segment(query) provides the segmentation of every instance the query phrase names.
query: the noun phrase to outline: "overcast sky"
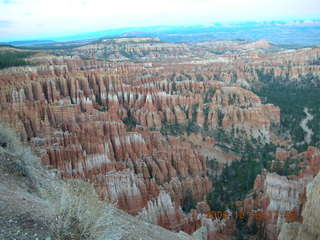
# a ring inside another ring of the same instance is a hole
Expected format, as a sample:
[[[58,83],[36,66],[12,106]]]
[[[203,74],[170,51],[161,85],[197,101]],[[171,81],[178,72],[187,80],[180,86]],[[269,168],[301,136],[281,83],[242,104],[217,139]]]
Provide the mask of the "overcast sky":
[[[320,0],[202,0],[96,0],[0,0],[0,41],[19,40],[40,38],[42,39],[54,36],[69,35],[78,33],[95,31],[121,27],[164,25],[182,25],[205,24],[220,21],[257,20],[268,20],[290,18],[311,18],[320,16]]]

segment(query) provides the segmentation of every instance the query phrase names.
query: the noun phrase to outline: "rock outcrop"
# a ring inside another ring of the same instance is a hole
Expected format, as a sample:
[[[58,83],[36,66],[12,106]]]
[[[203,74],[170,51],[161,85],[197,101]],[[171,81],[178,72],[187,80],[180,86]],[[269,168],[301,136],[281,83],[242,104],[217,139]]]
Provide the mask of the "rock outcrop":
[[[290,178],[273,173],[264,172],[256,178],[254,188],[254,194],[246,199],[244,201],[240,206],[244,207],[245,211],[248,212],[256,211],[260,214],[249,214],[249,225],[256,221],[264,227],[261,230],[266,238],[266,239],[277,240],[281,229],[283,236],[287,231],[293,232],[295,228],[294,226],[299,226],[306,216],[304,212],[309,211],[310,207],[306,202],[306,198],[308,202],[308,190],[312,181],[317,181],[314,178],[320,169],[318,164],[320,163],[319,150],[313,147],[309,147],[307,151],[302,153],[298,153],[294,150],[288,151],[278,149],[276,156],[281,160],[285,161],[291,158],[299,160],[302,167],[302,169],[297,176],[290,176]],[[292,239],[288,237],[282,239]],[[300,240],[305,238],[296,238]]]
[[[312,182],[308,184],[306,189],[307,195],[307,199],[302,212],[303,220],[301,223],[296,222],[294,223],[286,223],[282,226],[281,231],[279,236],[279,240],[296,240],[300,239],[311,240],[318,240],[320,235],[319,208],[320,194],[319,196],[320,188],[320,175],[318,174]]]

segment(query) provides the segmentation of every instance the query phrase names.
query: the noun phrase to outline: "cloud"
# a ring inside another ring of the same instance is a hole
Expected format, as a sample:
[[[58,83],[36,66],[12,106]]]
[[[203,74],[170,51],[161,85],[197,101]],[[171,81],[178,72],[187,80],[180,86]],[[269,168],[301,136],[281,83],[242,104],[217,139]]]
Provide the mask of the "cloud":
[[[205,24],[216,21],[257,20],[275,19],[291,17],[320,16],[319,0],[290,0],[290,5],[288,0],[174,0],[118,0],[114,1],[98,0],[56,0],[52,1],[44,0],[0,0],[0,20],[4,20],[15,23],[12,25],[5,25],[5,22],[0,28],[6,27],[5,31],[7,35],[0,34],[0,40],[12,36],[23,38],[31,38],[57,35],[61,35],[123,27],[162,25],[178,25]]]
[[[3,3],[6,4],[10,4],[14,2],[13,0],[3,0]]]
[[[0,28],[3,28],[8,27],[13,24],[13,22],[5,20],[0,20]]]

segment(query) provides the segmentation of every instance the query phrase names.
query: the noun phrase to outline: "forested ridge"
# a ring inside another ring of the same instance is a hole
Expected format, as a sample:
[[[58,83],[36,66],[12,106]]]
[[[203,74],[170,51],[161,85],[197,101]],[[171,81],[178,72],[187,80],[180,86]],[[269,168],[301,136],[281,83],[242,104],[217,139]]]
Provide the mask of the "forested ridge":
[[[31,56],[35,53],[33,52],[28,52],[10,51],[0,51],[0,69],[3,69],[8,67],[17,66],[22,66],[30,64],[26,59],[26,58]]]

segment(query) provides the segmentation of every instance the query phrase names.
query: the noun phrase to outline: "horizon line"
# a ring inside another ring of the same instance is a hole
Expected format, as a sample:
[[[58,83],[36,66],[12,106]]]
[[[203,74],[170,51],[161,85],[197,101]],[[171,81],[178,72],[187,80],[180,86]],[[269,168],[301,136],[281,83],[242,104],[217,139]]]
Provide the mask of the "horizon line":
[[[26,42],[41,41],[64,42],[70,42],[74,41],[99,39],[106,38],[116,38],[111,36],[99,37],[95,37],[93,36],[85,38],[85,37],[81,38],[81,35],[102,33],[104,32],[107,34],[108,31],[118,31],[125,30],[129,31],[148,28],[158,28],[186,27],[228,27],[226,26],[213,26],[219,24],[231,24],[238,25],[236,24],[255,23],[264,24],[273,23],[281,25],[281,22],[286,23],[304,21],[304,22],[300,24],[307,24],[309,20],[312,23],[320,23],[320,17],[285,17],[283,18],[279,18],[259,20],[229,20],[211,21],[206,23],[186,24],[175,24],[169,25],[167,24],[163,25],[159,24],[139,26],[127,26],[111,28],[105,28],[100,30],[86,31],[69,34],[62,33],[49,36],[45,37],[30,37],[22,38],[18,40],[10,40],[0,41],[0,44],[9,44],[13,42]],[[116,33],[113,35],[123,34],[126,32],[121,33]],[[146,33],[150,33],[150,31],[146,31]],[[141,35],[136,37],[142,37]],[[134,37],[133,35],[129,37]],[[76,39],[70,39],[74,38]]]

